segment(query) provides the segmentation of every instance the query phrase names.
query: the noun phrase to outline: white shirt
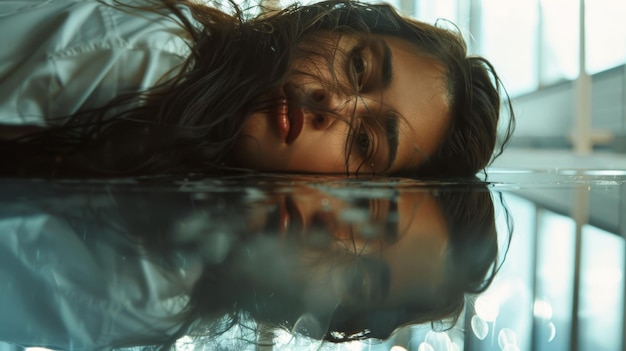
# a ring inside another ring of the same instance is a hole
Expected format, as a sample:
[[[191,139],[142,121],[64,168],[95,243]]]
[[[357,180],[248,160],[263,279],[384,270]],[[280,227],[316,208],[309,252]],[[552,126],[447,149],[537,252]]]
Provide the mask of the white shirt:
[[[149,12],[135,13],[92,0],[0,0],[0,124],[21,125],[55,125],[65,121],[59,117],[66,117],[79,111],[101,106],[123,92],[144,90],[154,85],[167,74],[175,73],[189,53],[181,28],[172,19]],[[133,5],[142,4],[137,0],[128,2]]]
[[[49,346],[79,350],[105,349],[115,344],[170,335],[180,327],[180,321],[169,318],[180,312],[188,299],[186,287],[174,284],[181,272],[169,272],[141,257],[132,258],[117,254],[119,248],[105,240],[81,240],[82,235],[66,222],[47,214],[34,212],[28,215],[13,217],[0,216],[0,340],[27,345]],[[139,15],[92,0],[0,0],[0,124],[23,125],[49,125],[62,122],[58,117],[66,117],[78,111],[101,106],[122,92],[144,90],[178,69],[189,53],[181,28],[171,19],[147,11]],[[140,4],[139,0],[132,0],[130,4]]]

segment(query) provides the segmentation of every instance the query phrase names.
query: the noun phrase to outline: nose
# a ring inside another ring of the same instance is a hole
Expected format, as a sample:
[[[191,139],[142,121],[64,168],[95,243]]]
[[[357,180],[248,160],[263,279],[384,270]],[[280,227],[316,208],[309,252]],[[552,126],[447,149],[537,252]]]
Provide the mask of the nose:
[[[309,90],[309,100],[318,107],[318,108],[308,112],[307,118],[311,121],[312,126],[317,130],[326,130],[337,121],[338,117],[335,113],[338,102],[328,91],[322,88]]]
[[[308,120],[310,120],[314,128],[318,130],[324,130],[329,128],[336,119],[336,117],[331,117],[329,112],[332,111],[329,102],[329,94],[325,90],[321,88],[317,88],[310,91],[308,95],[311,102],[320,107],[319,109],[314,109],[314,111],[307,111],[308,116],[306,116]],[[322,111],[327,108],[330,111]]]
[[[341,94],[330,92],[322,88],[309,90],[309,100],[322,108],[316,112],[309,112],[309,118],[314,128],[321,130],[327,129],[334,124],[338,119],[348,123],[354,118],[367,114],[371,114],[369,99],[362,96]]]

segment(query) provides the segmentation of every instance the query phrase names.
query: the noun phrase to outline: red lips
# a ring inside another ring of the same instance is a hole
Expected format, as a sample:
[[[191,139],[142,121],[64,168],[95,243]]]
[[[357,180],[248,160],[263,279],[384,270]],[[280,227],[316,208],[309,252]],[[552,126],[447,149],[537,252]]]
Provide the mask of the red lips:
[[[300,234],[303,228],[303,216],[291,195],[287,195],[284,199],[279,205],[279,218],[278,229],[281,234],[286,234],[290,233],[295,234]]]
[[[280,99],[277,105],[276,111],[278,131],[281,139],[286,141],[290,131],[291,127],[291,123],[289,117],[289,110],[288,106],[287,99]]]
[[[299,108],[289,102],[288,98],[280,99],[276,110],[277,112],[277,119],[278,131],[281,138],[285,143],[290,144],[298,137],[302,130],[304,121],[304,114],[301,108]]]
[[[285,142],[288,144],[292,143],[299,135],[301,133],[303,126],[304,116],[303,112],[301,108],[292,108],[292,106],[289,106],[288,113],[290,125],[289,131],[286,137]]]

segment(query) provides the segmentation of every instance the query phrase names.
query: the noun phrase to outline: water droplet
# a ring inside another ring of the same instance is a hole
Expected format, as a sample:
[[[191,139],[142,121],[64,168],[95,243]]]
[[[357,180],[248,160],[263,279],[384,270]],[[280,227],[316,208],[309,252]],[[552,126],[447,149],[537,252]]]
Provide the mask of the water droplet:
[[[480,316],[484,321],[491,322],[495,321],[499,313],[499,305],[495,298],[491,298],[487,296],[483,295],[476,299],[474,309],[475,307],[476,314]]]
[[[538,299],[539,300],[535,300],[533,308],[534,317],[546,319],[551,319],[553,313],[551,304],[547,301]]]
[[[434,350],[441,351],[450,351],[452,342],[448,334],[444,332],[440,332],[428,331],[425,337],[425,342],[432,346]]]
[[[553,341],[556,335],[556,328],[553,322],[549,322],[548,324],[548,328],[550,332],[549,335],[548,342],[549,342]]]
[[[485,321],[477,315],[474,315],[471,320],[471,327],[474,334],[479,340],[484,340],[488,334],[489,332],[489,327],[486,321]]]
[[[514,331],[508,328],[505,328],[501,329],[498,335],[498,343],[501,349],[504,351],[507,346],[513,345],[517,345],[516,334]]]
[[[431,345],[426,342],[421,342],[418,348],[418,351],[435,351],[435,350]]]

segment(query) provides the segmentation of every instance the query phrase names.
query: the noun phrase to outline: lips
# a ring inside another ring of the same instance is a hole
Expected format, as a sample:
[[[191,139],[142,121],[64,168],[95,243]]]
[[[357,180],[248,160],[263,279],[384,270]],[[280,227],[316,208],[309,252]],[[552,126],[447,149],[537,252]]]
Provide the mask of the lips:
[[[290,108],[293,106],[289,106],[289,112],[288,114],[290,125],[289,131],[286,137],[285,142],[288,144],[292,143],[299,135],[301,133],[303,126],[304,115],[302,109],[298,108]]]
[[[300,134],[303,128],[304,114],[301,108],[299,108],[292,103],[293,100],[288,97],[279,100],[277,107],[277,119],[278,131],[281,138],[283,140],[288,144],[292,143]]]
[[[286,97],[278,102],[276,110],[278,131],[281,139],[286,141],[290,131],[291,127],[291,122],[289,116],[289,112],[288,103]]]
[[[290,195],[287,195],[284,200],[279,207],[279,219],[278,228],[280,233],[285,234],[289,233],[296,234],[300,234],[303,228],[302,227],[303,221],[302,214],[299,209],[295,202]]]

